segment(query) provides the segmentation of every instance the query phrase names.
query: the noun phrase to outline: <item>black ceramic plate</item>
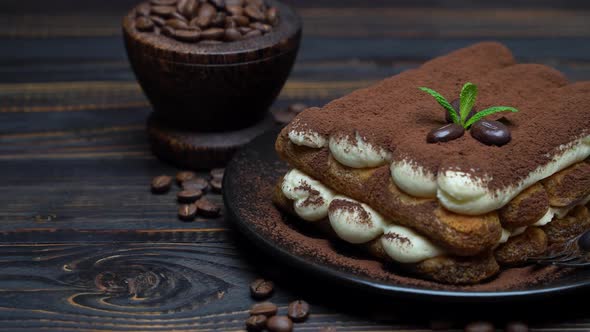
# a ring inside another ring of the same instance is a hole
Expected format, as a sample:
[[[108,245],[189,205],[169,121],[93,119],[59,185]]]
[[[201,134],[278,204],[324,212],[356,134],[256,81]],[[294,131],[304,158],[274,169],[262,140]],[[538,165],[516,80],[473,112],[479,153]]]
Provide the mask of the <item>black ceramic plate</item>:
[[[260,192],[269,192],[269,186],[274,186],[277,180],[287,172],[288,166],[279,159],[274,150],[274,144],[278,131],[275,130],[260,136],[237,153],[226,169],[224,183],[224,199],[228,216],[238,229],[260,248],[278,258],[279,261],[330,282],[337,282],[347,287],[352,287],[368,292],[376,292],[380,294],[400,296],[408,296],[415,299],[421,299],[449,301],[499,301],[526,300],[569,293],[590,286],[590,269],[576,271],[562,276],[555,280],[532,286],[525,286],[505,291],[468,291],[442,290],[434,288],[423,288],[396,283],[386,282],[351,273],[330,265],[296,253],[284,245],[261,232],[252,221],[256,218],[271,218],[271,222],[281,223],[285,221],[272,205],[270,193],[261,196]]]

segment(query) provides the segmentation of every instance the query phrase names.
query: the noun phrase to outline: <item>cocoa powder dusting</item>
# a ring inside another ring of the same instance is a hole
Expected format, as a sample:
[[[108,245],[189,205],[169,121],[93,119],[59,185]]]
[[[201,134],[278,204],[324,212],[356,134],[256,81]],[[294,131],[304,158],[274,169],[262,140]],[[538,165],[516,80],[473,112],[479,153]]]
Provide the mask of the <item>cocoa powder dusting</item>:
[[[346,211],[352,214],[357,214],[358,220],[361,224],[372,226],[371,217],[368,212],[364,209],[360,203],[355,202],[347,200],[339,199],[334,199],[330,204],[329,209],[331,212],[339,210],[342,211]]]
[[[250,189],[239,200],[236,206],[237,212],[241,219],[251,223],[259,234],[293,254],[307,259],[316,263],[327,265],[343,271],[393,284],[422,288],[463,291],[503,291],[527,287],[554,280],[571,271],[554,267],[537,268],[532,266],[528,267],[508,269],[492,280],[478,285],[463,286],[442,284],[395,273],[380,262],[369,257],[365,258],[351,257],[344,254],[330,240],[308,236],[299,231],[297,226],[287,221],[287,216],[282,214],[271,202],[274,187],[279,178],[289,170],[284,163],[278,163],[270,170],[267,164],[263,165],[256,163],[243,163],[236,167],[241,186]]]
[[[502,44],[487,42],[474,45],[431,60],[418,69],[410,70],[331,102],[322,108],[309,109],[298,115],[293,126],[327,135],[354,137],[355,132],[371,143],[392,152],[394,160],[408,160],[436,174],[440,171],[456,169],[486,181],[485,185],[492,189],[499,189],[512,186],[527,176],[539,166],[546,164],[565,151],[559,147],[590,134],[590,82],[569,83],[561,73],[549,67],[535,64],[516,64],[510,51]],[[505,146],[499,147],[484,145],[467,134],[460,138],[447,143],[427,144],[426,139],[428,132],[445,124],[445,111],[433,98],[417,88],[423,86],[431,88],[439,92],[450,101],[458,97],[465,82],[472,82],[478,86],[479,92],[476,107],[480,110],[492,106],[512,106],[518,109],[519,113],[499,114],[487,117],[492,120],[502,119],[512,132],[512,141]]]
[[[397,241],[405,245],[411,244],[411,240],[406,237],[404,237],[396,233],[385,233],[383,237],[387,240],[393,241]]]

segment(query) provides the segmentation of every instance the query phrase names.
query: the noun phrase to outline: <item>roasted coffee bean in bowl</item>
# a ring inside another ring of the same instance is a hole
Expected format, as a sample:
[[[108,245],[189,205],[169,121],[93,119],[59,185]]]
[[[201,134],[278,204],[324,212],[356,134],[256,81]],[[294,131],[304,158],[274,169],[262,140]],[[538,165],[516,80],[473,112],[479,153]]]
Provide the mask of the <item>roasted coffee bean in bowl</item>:
[[[301,33],[301,20],[291,8],[275,0],[152,0],[138,5],[124,18],[123,32],[129,60],[143,90],[153,106],[158,119],[175,127],[211,131],[234,129],[247,127],[263,118],[282,88],[291,70],[299,48]]]

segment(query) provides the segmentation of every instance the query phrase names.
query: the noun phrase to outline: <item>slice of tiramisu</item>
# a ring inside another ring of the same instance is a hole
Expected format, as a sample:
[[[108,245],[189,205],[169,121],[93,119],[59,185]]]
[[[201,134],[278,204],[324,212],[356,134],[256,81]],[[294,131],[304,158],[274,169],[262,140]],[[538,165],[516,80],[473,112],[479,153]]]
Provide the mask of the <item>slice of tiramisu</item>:
[[[542,254],[549,244],[560,242],[590,228],[589,205],[590,195],[590,82],[569,83],[558,71],[542,65],[516,64],[509,50],[497,43],[480,43],[428,62],[417,69],[408,71],[334,101],[324,107],[307,109],[280,133],[276,143],[277,152],[294,168],[278,184],[275,201],[279,207],[317,225],[329,225],[329,233],[347,242],[366,248],[377,257],[386,261],[396,262],[429,278],[448,283],[475,283],[497,274],[500,265],[520,264],[531,256]]]

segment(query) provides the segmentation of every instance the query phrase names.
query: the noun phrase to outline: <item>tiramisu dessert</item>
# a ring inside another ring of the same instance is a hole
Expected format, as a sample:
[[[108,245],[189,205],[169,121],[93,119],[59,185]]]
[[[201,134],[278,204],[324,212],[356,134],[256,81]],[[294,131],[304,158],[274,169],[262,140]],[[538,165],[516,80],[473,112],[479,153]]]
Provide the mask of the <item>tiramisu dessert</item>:
[[[546,66],[534,64],[516,64],[511,52],[501,44],[486,42],[456,51],[332,102],[322,108],[308,108],[283,129],[276,142],[276,151],[293,168],[278,183],[274,199],[276,206],[306,222],[326,231],[326,235],[362,248],[386,264],[394,264],[425,278],[450,284],[474,284],[496,275],[502,267],[525,263],[530,257],[542,255],[548,247],[578,235],[590,227],[590,82],[569,83],[561,73]]]

